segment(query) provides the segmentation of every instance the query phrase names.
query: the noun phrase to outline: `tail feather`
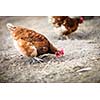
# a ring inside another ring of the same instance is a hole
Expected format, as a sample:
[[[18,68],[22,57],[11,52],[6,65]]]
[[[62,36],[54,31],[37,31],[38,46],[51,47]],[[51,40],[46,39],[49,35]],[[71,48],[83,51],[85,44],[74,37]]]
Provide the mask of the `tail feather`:
[[[14,31],[16,27],[12,24],[11,23],[7,23],[6,25],[7,27],[10,31]]]

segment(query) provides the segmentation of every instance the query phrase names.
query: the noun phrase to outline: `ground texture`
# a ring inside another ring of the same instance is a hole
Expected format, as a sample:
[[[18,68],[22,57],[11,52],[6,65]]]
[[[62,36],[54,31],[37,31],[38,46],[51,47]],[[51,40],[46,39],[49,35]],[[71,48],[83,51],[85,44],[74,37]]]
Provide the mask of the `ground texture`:
[[[48,23],[48,18],[46,17],[41,16],[39,17],[36,16],[32,17],[0,17],[0,82],[24,82],[47,83],[47,82],[51,83],[58,83],[71,82],[69,83],[76,82],[85,82],[83,83],[90,82],[100,82],[100,18],[96,17],[90,20],[86,20],[82,25],[81,24],[77,31],[70,35],[70,39],[64,40],[59,40],[59,36],[57,36],[54,32],[53,27],[49,24]],[[43,58],[44,62],[40,63],[39,62],[35,62],[31,64],[29,63],[25,63],[27,62],[27,58],[23,57],[22,58],[13,45],[12,39],[11,36],[6,27],[6,23],[8,23],[8,22],[13,24],[18,25],[24,26],[39,32],[45,35],[53,44],[59,48],[64,48],[65,50],[65,55],[57,60],[54,55],[48,54]]]

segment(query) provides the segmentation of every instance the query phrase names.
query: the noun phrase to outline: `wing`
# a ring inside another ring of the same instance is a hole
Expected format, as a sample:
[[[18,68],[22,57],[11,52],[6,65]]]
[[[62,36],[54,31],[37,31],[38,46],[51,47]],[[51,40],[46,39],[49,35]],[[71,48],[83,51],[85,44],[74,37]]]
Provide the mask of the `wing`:
[[[32,30],[24,29],[23,36],[20,38],[22,39],[33,44],[37,49],[38,55],[39,55],[49,52],[50,44],[46,37],[43,35],[36,32]]]
[[[77,31],[78,23],[76,19],[66,18],[66,20],[64,20],[64,24],[63,24],[66,28],[68,31],[68,33],[71,33],[75,31],[76,29]]]

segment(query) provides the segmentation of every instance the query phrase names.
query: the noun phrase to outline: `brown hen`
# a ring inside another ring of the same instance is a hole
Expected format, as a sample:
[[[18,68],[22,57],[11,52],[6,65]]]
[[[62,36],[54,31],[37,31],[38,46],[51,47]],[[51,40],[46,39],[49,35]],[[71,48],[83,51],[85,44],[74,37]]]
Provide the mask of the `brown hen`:
[[[30,29],[19,26],[15,26],[9,23],[8,22],[7,27],[11,34],[13,38],[15,46],[20,53],[25,56],[31,57],[35,57],[40,55],[48,53],[55,54],[57,58],[58,57],[59,57],[63,55],[64,53],[65,52],[61,49],[62,50],[59,50],[51,44],[49,40],[43,35],[37,32]]]
[[[61,35],[66,35],[67,36],[78,29],[79,24],[83,23],[83,17],[80,17],[72,18],[68,16],[53,16],[49,17],[49,22],[52,23],[57,34],[58,33]]]

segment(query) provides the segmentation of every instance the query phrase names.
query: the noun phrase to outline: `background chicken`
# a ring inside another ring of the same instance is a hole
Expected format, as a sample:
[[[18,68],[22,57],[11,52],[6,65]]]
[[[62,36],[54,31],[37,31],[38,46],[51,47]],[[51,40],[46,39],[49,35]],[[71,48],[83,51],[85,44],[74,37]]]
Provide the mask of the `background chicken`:
[[[15,26],[9,23],[7,25],[8,30],[9,30],[13,38],[15,46],[20,53],[25,56],[31,57],[35,57],[46,53],[56,54],[56,57],[59,57],[63,55],[64,53],[64,51],[63,50],[59,50],[51,44],[45,36],[34,31],[27,28],[26,28],[19,26]]]
[[[83,23],[83,17],[78,17],[72,18],[68,16],[50,16],[49,19],[49,23],[53,23],[51,24],[53,25],[56,32],[56,33],[60,33],[58,34],[65,36],[63,35],[67,36],[71,33],[77,30],[77,29],[79,25],[79,24]]]

